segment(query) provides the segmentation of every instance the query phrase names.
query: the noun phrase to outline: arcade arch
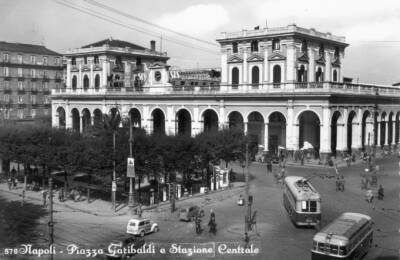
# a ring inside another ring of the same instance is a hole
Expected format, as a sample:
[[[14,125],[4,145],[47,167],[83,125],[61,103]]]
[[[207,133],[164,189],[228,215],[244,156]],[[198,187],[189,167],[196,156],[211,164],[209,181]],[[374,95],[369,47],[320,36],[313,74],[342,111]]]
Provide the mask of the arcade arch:
[[[299,149],[308,149],[313,148],[317,152],[319,152],[320,144],[320,120],[318,116],[315,112],[308,110],[301,112],[298,118],[299,128]],[[314,156],[318,156],[317,154]]]
[[[235,129],[242,130],[243,132],[244,128],[244,122],[243,117],[241,113],[236,111],[232,111],[228,116],[228,124],[230,129]]]
[[[286,120],[284,116],[281,112],[275,112],[271,113],[268,118],[268,151],[277,154],[279,149],[278,148],[279,146],[284,147],[286,147]]]
[[[191,136],[192,122],[190,113],[185,109],[180,109],[176,114],[176,130],[178,135]]]
[[[210,109],[206,109],[202,114],[203,128],[204,132],[218,131],[218,117],[217,113],[214,110]]]
[[[163,111],[161,109],[157,108],[153,110],[151,114],[152,122],[152,133],[160,135],[161,134],[165,134],[165,115]]]

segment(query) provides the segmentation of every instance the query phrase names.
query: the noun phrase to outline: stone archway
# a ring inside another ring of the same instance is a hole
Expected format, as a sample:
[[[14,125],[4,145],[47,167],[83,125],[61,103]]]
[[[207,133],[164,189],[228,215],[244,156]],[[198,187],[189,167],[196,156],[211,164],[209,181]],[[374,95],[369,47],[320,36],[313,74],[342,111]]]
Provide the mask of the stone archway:
[[[263,117],[260,112],[255,111],[251,112],[248,116],[248,121],[247,134],[249,138],[251,143],[255,144],[258,149],[262,146],[264,147],[264,135],[265,127],[264,122],[265,122]]]
[[[86,132],[87,131],[91,124],[91,115],[90,111],[86,108],[84,110],[83,108],[82,115],[82,132]]]
[[[103,126],[103,115],[100,109],[95,109],[93,112],[93,124],[95,128],[102,128]]]
[[[362,147],[364,151],[367,147],[369,147],[368,148],[372,146],[374,141],[373,139],[374,135],[374,121],[371,113],[368,110],[363,113],[362,122],[362,135],[361,133]]]
[[[317,114],[312,111],[306,110],[301,113],[298,118],[299,126],[299,149],[309,149],[310,144],[315,152],[316,152],[315,157],[319,156],[320,142],[320,125],[321,123]]]
[[[66,127],[66,115],[65,111],[63,107],[59,107],[60,108],[57,108],[58,124],[58,128],[65,129]]]
[[[240,112],[234,111],[229,114],[228,119],[229,128],[232,129],[237,129],[243,131],[244,129],[244,122],[243,117]]]
[[[192,122],[190,113],[185,109],[180,109],[176,114],[176,130],[178,135],[191,136]]]
[[[352,147],[357,137],[356,134],[356,113],[355,111],[351,111],[349,114],[347,122],[347,150],[350,152],[352,152]]]
[[[387,136],[388,141],[388,145],[391,146],[392,146],[392,142],[394,137],[393,136],[393,121],[394,113],[392,112],[390,112],[388,118],[387,123],[388,121],[387,125],[388,129],[388,138]]]
[[[132,126],[135,128],[141,128],[141,115],[140,111],[136,108],[133,108],[129,110],[129,114],[131,122],[132,122]]]
[[[73,131],[79,132],[80,130],[80,115],[78,109],[74,108],[71,111],[72,123],[72,127]]]
[[[157,108],[158,109],[154,109],[151,114],[152,118],[152,133],[155,134],[159,134],[157,135],[163,134],[164,136],[165,132],[165,117],[164,113],[161,109]]]
[[[218,131],[218,117],[217,113],[213,110],[212,109],[208,109],[204,111],[202,115],[203,122],[203,126],[204,132],[207,132]]]
[[[340,112],[339,111],[335,111],[333,114],[331,122],[331,148],[332,154],[336,156],[337,149],[341,147],[341,138],[343,134],[343,127],[342,116]]]
[[[387,125],[386,120],[387,122],[387,116],[386,112],[383,112],[381,116],[380,125],[380,132],[379,143],[381,147],[384,147],[385,143],[386,135],[386,129]]]
[[[281,112],[274,112],[269,115],[268,120],[268,151],[271,153],[277,154],[278,152],[278,148],[279,146],[284,147],[286,147],[286,120],[284,116]]]

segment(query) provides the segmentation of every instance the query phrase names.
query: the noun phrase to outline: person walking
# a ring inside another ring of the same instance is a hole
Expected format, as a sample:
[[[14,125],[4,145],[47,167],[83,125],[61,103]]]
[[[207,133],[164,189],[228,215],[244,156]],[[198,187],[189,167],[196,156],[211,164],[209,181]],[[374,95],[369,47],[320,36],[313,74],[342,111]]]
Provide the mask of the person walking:
[[[383,185],[380,185],[378,191],[378,200],[383,200],[384,196],[384,190],[382,186]]]
[[[341,175],[340,185],[341,187],[341,191],[344,192],[345,188],[345,182],[344,175]]]
[[[373,193],[371,189],[369,189],[368,191],[367,189],[366,195],[366,199],[368,203],[372,203],[373,199],[374,198]]]
[[[336,179],[335,185],[336,183],[336,191],[339,191],[340,189],[340,180],[338,176]]]
[[[43,203],[43,207],[46,207],[47,203],[47,194],[48,194],[47,190],[43,190],[42,193]]]
[[[12,179],[10,178],[8,178],[7,182],[9,190],[13,189],[12,188]]]

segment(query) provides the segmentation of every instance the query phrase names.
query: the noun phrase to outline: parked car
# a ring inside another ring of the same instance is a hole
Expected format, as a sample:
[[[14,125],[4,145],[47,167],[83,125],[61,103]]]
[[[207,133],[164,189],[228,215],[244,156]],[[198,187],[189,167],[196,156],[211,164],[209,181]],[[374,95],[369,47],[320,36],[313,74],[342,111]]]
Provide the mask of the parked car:
[[[138,219],[131,219],[128,221],[127,228],[127,233],[130,234],[135,235],[139,235],[142,237],[146,234],[154,232],[158,232],[159,230],[158,224],[153,222],[148,219],[142,218]]]
[[[188,206],[190,207],[185,207],[180,209],[179,214],[179,220],[190,221],[196,220],[195,219],[195,217],[199,215],[202,217],[203,215],[204,217],[204,210],[202,209],[198,206]]]
[[[129,249],[132,251],[132,249],[137,249],[143,246],[145,243],[144,239],[140,238],[132,237],[128,237],[123,239],[111,241],[107,248],[104,250],[106,259],[119,259],[124,260],[134,255],[134,254],[135,253],[131,252],[123,253],[123,248]]]

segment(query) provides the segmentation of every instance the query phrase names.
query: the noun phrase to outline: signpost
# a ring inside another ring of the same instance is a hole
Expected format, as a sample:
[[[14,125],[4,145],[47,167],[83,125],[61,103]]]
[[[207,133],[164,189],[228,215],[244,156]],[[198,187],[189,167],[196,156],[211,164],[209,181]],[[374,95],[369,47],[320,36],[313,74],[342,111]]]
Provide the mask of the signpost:
[[[115,181],[112,181],[112,192],[116,192],[117,188],[117,186]]]
[[[135,173],[134,162],[134,158],[129,157],[127,160],[127,177],[134,178],[135,178]]]

